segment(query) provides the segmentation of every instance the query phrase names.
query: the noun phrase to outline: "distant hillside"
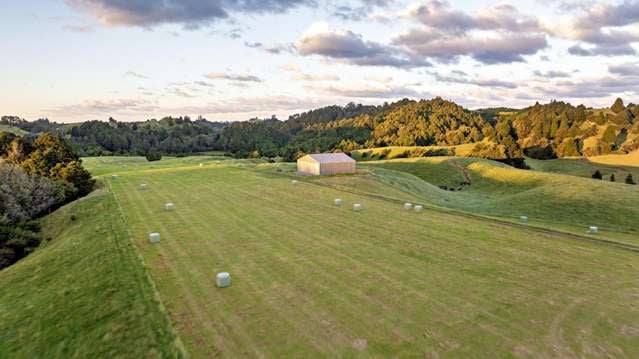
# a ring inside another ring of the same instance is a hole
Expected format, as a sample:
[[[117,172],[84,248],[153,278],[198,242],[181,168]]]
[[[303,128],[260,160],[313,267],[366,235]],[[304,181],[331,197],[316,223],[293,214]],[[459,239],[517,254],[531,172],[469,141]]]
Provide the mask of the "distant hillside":
[[[271,118],[229,123],[210,122],[200,118],[194,121],[187,117],[170,117],[142,122],[92,121],[79,124],[59,124],[43,119],[31,123],[14,116],[5,116],[0,123],[32,133],[51,131],[65,134],[83,155],[143,155],[152,151],[167,155],[184,155],[215,150],[223,150],[237,157],[281,157],[291,161],[309,152],[346,151],[392,146],[434,146],[447,147],[475,143],[471,156],[495,159],[520,159],[526,156],[538,159],[579,156],[591,156],[615,153],[627,153],[639,148],[639,106],[632,104],[625,106],[619,98],[611,108],[593,109],[556,101],[543,105],[539,104],[519,110],[501,107],[471,111],[441,97],[428,100],[404,100],[380,106],[366,106],[351,103],[345,106],[329,106],[294,115],[286,121]]]

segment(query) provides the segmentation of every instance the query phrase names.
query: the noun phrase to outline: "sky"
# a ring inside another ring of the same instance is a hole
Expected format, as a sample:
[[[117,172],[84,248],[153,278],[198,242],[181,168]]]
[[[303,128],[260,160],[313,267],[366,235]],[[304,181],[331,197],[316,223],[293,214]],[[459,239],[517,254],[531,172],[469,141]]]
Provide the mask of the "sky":
[[[31,120],[46,118],[59,122],[117,119],[123,121],[140,121],[172,115],[202,116],[208,120],[231,121],[275,116],[284,120],[290,115],[323,106],[348,103],[381,104],[405,98],[424,99],[440,96],[472,109],[484,107],[523,107],[556,99],[595,107],[610,106],[617,96],[628,102],[639,102],[639,0],[611,1],[541,0],[510,1],[396,0],[24,0],[2,2],[0,14],[0,115],[15,115]]]

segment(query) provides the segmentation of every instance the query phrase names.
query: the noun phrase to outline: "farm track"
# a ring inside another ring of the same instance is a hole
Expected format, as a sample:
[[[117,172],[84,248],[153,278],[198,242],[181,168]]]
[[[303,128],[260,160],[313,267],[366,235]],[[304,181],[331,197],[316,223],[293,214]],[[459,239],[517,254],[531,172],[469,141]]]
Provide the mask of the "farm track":
[[[485,221],[513,228],[517,228],[557,237],[603,245],[613,246],[622,249],[634,252],[639,253],[639,246],[620,242],[604,238],[591,238],[572,233],[545,228],[521,224],[498,219],[440,207],[428,203],[425,207],[432,210],[467,218]],[[330,188],[340,191],[363,196],[370,198],[398,204],[404,204],[403,200],[376,194],[355,190],[341,186],[321,183],[316,182],[303,179],[302,183]]]

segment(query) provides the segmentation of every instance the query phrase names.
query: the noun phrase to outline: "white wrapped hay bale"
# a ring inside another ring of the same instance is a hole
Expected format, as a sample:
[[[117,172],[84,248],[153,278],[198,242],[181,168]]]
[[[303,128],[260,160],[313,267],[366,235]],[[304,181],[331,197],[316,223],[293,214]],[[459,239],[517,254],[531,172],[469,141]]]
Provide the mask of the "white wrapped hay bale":
[[[413,208],[413,204],[409,203],[405,203],[404,205],[404,209],[408,211],[412,210]]]
[[[293,184],[297,184],[300,182],[297,180],[292,180],[291,183]]]
[[[423,210],[423,206],[421,205],[415,205],[414,207],[414,211],[417,212],[422,212]]]
[[[588,232],[589,233],[595,234],[599,232],[599,228],[596,226],[590,226]]]
[[[170,203],[170,202],[165,204],[165,210],[168,211],[172,211],[176,208],[175,207],[174,203]]]
[[[150,243],[154,244],[155,243],[159,243],[160,241],[160,234],[158,233],[150,233],[149,235],[149,239]]]
[[[203,167],[203,163],[201,163],[200,162],[199,167]]]
[[[216,281],[217,287],[222,288],[224,288],[230,286],[231,282],[231,278],[229,273],[225,272],[220,272],[222,273],[218,273],[216,277]]]
[[[334,204],[339,207],[342,205],[342,200],[338,198],[334,200]]]
[[[143,183],[144,184],[140,184],[139,189],[142,190],[146,190],[147,186],[147,185]]]
[[[355,203],[357,204],[353,204],[353,211],[354,211],[358,212],[363,210],[363,205],[361,204]]]
[[[528,217],[526,216],[520,216],[520,222],[524,223],[528,223]]]

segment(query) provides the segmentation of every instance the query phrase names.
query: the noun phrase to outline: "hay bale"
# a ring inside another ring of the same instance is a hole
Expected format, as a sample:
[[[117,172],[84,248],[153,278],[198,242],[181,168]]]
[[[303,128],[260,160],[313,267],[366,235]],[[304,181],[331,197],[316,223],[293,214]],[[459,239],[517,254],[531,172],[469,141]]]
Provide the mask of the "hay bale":
[[[169,202],[165,204],[165,210],[168,211],[173,211],[175,209],[175,205],[174,204]]]
[[[201,163],[200,162],[199,167],[203,167],[203,163]]]
[[[147,186],[147,185],[143,183],[144,184],[140,184],[139,189],[142,190],[146,190]]]
[[[300,182],[297,180],[292,180],[291,183],[293,184],[297,184]]]
[[[342,205],[342,200],[338,198],[334,200],[334,204],[339,207],[340,206]]]
[[[353,211],[354,211],[358,212],[363,210],[363,205],[361,204],[355,203],[357,204],[353,204]]]
[[[409,203],[405,203],[404,205],[404,209],[408,211],[412,210],[413,208],[413,204]]]
[[[526,216],[520,216],[520,222],[524,223],[528,223],[528,217]]]
[[[159,243],[160,241],[160,234],[158,233],[150,233],[149,235],[149,239],[150,243],[154,244],[155,243]]]
[[[227,287],[231,285],[231,278],[229,273],[225,272],[219,272],[216,277],[216,281],[217,287],[222,288],[223,288]]]
[[[423,206],[421,205],[415,205],[414,207],[414,211],[417,212],[422,212],[423,210]]]
[[[599,228],[596,226],[590,226],[588,232],[589,233],[595,234],[599,232]]]

